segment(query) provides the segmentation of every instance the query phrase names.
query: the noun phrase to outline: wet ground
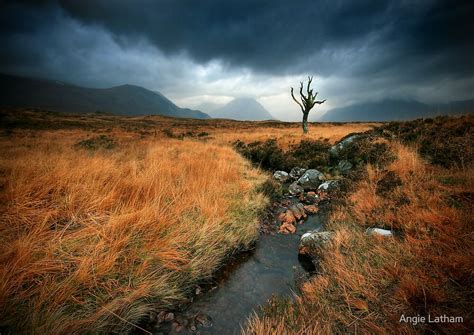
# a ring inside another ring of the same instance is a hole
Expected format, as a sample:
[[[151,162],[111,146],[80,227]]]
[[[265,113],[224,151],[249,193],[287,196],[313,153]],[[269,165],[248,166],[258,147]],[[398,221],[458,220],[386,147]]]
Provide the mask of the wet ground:
[[[297,290],[297,282],[307,276],[308,271],[312,270],[312,262],[298,257],[298,246],[301,235],[310,230],[317,230],[322,228],[322,215],[309,216],[303,224],[297,226],[297,233],[288,235],[280,234],[262,234],[253,250],[245,252],[226,264],[224,268],[218,271],[218,275],[211,287],[210,291],[197,296],[194,301],[187,310],[176,314],[182,318],[191,318],[200,313],[210,316],[213,322],[212,327],[208,328],[198,327],[198,333],[203,334],[239,334],[241,327],[254,310],[258,310],[259,306],[266,303],[272,295],[288,296]],[[190,333],[189,330],[184,330],[180,333]]]

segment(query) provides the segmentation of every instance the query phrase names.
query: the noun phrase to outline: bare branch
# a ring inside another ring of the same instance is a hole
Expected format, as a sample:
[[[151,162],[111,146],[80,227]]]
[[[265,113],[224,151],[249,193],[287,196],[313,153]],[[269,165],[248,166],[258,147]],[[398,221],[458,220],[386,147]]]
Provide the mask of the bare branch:
[[[303,100],[307,100],[307,98],[303,93],[303,82],[300,82],[300,92],[302,102]]]
[[[294,90],[292,86],[291,89],[291,95],[293,99],[300,107],[303,113],[304,113],[304,108],[302,104],[294,97]]]
[[[324,100],[320,101],[315,101],[315,103],[320,104],[324,103],[326,100],[325,98]]]
[[[309,76],[308,75],[308,79],[307,90],[308,96],[311,96],[310,87],[313,77]]]

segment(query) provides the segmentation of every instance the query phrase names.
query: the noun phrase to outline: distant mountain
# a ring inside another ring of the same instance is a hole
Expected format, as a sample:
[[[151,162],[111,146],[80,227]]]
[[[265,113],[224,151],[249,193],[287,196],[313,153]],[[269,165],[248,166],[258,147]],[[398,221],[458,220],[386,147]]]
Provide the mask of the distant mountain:
[[[236,98],[225,105],[210,112],[210,115],[215,118],[222,118],[240,120],[269,120],[274,119],[272,115],[259,103],[255,99],[251,98]]]
[[[372,121],[384,121],[407,120],[419,118],[423,118],[434,117],[440,115],[447,115],[460,114],[474,111],[474,100],[456,101],[448,103],[432,105],[425,104],[414,100],[398,100],[389,99],[376,102],[369,102],[351,105],[344,107],[332,109],[328,111],[317,119],[317,121],[328,122]]]
[[[223,107],[224,105],[225,104],[220,104],[209,102],[204,102],[195,107],[196,109],[201,111],[207,114],[211,115],[212,113],[213,112],[219,108]]]
[[[194,110],[179,107],[161,94],[138,86],[126,85],[103,89],[81,87],[56,81],[29,78],[0,74],[0,107],[33,107],[62,112],[79,113],[87,113],[99,111],[122,115],[160,115],[187,118],[210,118],[207,114]]]

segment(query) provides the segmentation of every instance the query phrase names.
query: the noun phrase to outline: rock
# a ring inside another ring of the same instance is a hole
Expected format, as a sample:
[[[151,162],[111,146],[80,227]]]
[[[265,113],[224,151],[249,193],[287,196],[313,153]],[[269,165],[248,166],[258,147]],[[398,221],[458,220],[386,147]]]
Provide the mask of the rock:
[[[203,326],[204,327],[212,327],[213,323],[213,322],[212,318],[208,315],[203,313],[199,313],[201,314],[196,315],[195,319],[196,323]]]
[[[312,204],[316,204],[318,203],[320,199],[319,198],[319,194],[318,196],[315,192],[309,191],[311,192],[307,192],[307,193],[305,196],[303,201],[307,204],[311,205]]]
[[[293,214],[293,215],[296,219],[297,220],[305,219],[307,216],[304,210],[304,205],[300,203],[299,203],[292,205],[289,209]]]
[[[281,223],[283,224],[287,223],[288,224],[294,224],[296,221],[295,217],[292,211],[291,210],[287,210],[279,214],[279,217],[278,217]]]
[[[377,235],[386,237],[390,237],[394,235],[393,234],[392,231],[384,229],[378,228],[368,228],[365,232],[369,235]]]
[[[305,205],[304,207],[304,211],[308,214],[316,214],[318,211],[318,207],[317,207],[314,205]]]
[[[179,323],[174,322],[172,325],[172,328],[174,332],[179,333],[185,329],[185,327],[184,326],[179,324]]]
[[[331,240],[333,236],[333,232],[327,232],[311,231],[302,235],[300,241],[299,250],[299,254],[309,256],[313,255],[318,253],[322,247],[323,247]]]
[[[162,312],[159,312],[156,319],[158,323],[160,323],[164,322],[167,314],[165,311],[160,311]]]
[[[306,170],[306,169],[298,167],[293,167],[295,168],[292,168],[289,174],[290,177],[294,179],[298,179],[299,178],[303,175]]]
[[[164,319],[164,321],[168,321],[167,322],[175,320],[174,319],[174,313],[170,312],[171,313],[167,313]]]
[[[284,223],[280,226],[279,231],[281,233],[287,234],[290,233],[292,234],[296,232],[296,227],[292,224],[286,223]]]
[[[318,192],[328,192],[335,189],[338,185],[338,181],[336,180],[328,180],[330,181],[326,181],[319,186],[318,188]]]
[[[361,136],[356,134],[348,137],[338,143],[330,148],[329,151],[331,156],[336,157],[338,157],[340,151],[346,147],[347,145],[351,143],[356,139],[360,137]]]
[[[316,190],[321,183],[324,179],[324,174],[319,171],[315,169],[310,169],[306,171],[297,181],[300,186],[305,190]]]
[[[303,186],[302,188],[297,182],[293,182],[288,188],[289,193],[292,195],[296,196],[304,192]]]
[[[337,169],[340,171],[342,175],[347,175],[351,170],[353,166],[349,161],[345,160],[341,160],[338,164]]]
[[[275,179],[281,182],[286,182],[289,178],[289,176],[287,172],[283,171],[276,171],[273,176],[274,178]]]

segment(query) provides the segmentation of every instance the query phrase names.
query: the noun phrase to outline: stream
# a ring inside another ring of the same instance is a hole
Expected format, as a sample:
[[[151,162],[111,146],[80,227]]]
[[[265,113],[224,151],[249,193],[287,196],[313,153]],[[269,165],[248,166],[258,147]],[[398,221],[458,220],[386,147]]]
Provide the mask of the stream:
[[[240,334],[241,328],[254,311],[258,311],[260,306],[266,303],[272,295],[291,296],[297,289],[297,282],[308,276],[308,271],[314,270],[314,266],[310,261],[298,256],[298,248],[301,235],[309,230],[322,230],[323,214],[308,216],[304,224],[298,225],[296,234],[261,234],[253,250],[241,253],[219,270],[212,283],[212,287],[208,292],[198,295],[186,310],[176,313],[178,318],[191,318],[200,313],[206,314],[212,318],[213,326],[208,328],[198,327],[199,334]],[[180,334],[193,334],[187,329],[180,332]],[[155,332],[155,334],[163,334],[163,332]]]

